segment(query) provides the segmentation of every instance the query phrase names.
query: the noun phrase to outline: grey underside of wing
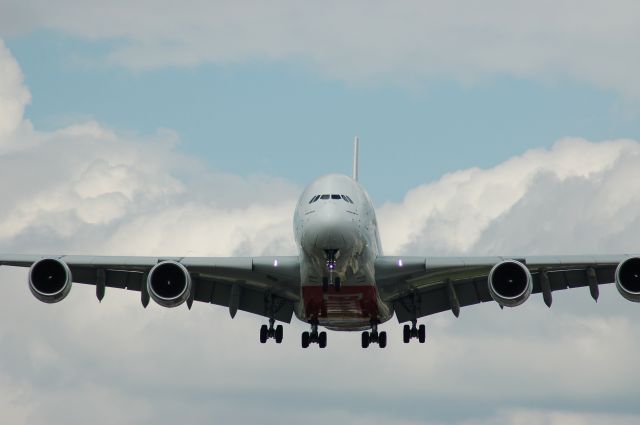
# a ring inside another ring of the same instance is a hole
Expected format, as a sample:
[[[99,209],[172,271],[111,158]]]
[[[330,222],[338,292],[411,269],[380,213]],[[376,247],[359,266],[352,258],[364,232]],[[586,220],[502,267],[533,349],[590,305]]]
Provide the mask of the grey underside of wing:
[[[74,282],[95,285],[100,292],[100,287],[110,287],[142,292],[146,292],[146,277],[151,268],[159,262],[165,260],[173,260],[182,263],[190,272],[194,287],[193,300],[225,306],[236,304],[238,309],[289,323],[293,315],[294,304],[299,298],[299,260],[297,256],[272,257],[137,257],[54,255],[0,255],[0,265],[27,267],[42,258],[56,258],[65,262],[71,270]]]
[[[553,291],[588,286],[593,298],[598,299],[598,285],[612,283],[617,265],[622,261],[637,255],[623,254],[600,256],[544,256],[484,257],[379,257],[376,262],[376,280],[382,299],[392,303],[399,322],[403,322],[449,310],[457,314],[459,308],[493,300],[488,291],[488,273],[494,265],[504,260],[515,259],[525,263],[531,272],[533,280],[533,293],[547,292],[544,302],[551,303],[550,293]],[[548,281],[549,291],[543,291]]]

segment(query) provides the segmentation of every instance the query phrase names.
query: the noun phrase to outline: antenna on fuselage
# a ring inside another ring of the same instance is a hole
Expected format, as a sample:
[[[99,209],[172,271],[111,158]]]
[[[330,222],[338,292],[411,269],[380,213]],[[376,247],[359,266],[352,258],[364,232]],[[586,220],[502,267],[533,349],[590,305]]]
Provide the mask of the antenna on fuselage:
[[[354,139],[354,148],[353,169],[353,179],[357,181],[358,181],[359,169],[359,138],[356,136]]]

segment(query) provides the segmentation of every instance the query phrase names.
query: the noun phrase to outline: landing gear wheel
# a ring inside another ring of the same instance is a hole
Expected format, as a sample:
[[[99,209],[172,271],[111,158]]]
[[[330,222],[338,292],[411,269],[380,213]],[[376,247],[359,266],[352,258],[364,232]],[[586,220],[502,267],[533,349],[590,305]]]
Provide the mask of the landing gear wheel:
[[[323,331],[319,333],[318,338],[318,343],[320,348],[325,348],[327,343],[327,336],[326,332]]]
[[[262,344],[266,343],[266,342],[268,338],[268,329],[267,325],[262,325],[260,329],[260,341]]]
[[[379,348],[385,348],[387,343],[387,336],[386,331],[381,331],[378,336],[378,340]]]
[[[274,337],[277,344],[279,344],[282,342],[283,338],[283,327],[282,325],[278,325],[275,329],[275,333]]]
[[[274,327],[275,322],[275,318],[269,318],[269,325],[262,325],[260,328],[260,342],[263,344],[267,342],[267,340],[272,338],[276,340],[276,343],[281,344],[283,337],[283,326],[281,325]]]
[[[336,277],[334,281],[334,286],[336,291],[340,291],[341,285],[341,279],[338,277]]]
[[[424,343],[426,339],[426,327],[424,324],[417,326],[417,320],[413,319],[411,327],[407,323],[403,328],[403,342],[408,343],[414,338],[418,339],[419,343]]]
[[[361,344],[362,348],[368,348],[370,343],[370,336],[369,332],[365,331],[363,333],[362,331]]]
[[[306,331],[302,333],[301,338],[301,342],[302,348],[308,348],[310,343],[310,333]]]
[[[411,327],[407,324],[405,324],[403,328],[403,342],[406,344],[410,342],[412,336],[411,333]]]

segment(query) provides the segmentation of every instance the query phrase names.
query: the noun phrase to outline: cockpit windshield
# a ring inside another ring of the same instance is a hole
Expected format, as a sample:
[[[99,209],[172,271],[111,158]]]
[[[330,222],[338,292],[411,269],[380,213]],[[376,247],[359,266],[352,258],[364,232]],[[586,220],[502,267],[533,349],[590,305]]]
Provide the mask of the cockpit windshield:
[[[336,194],[323,194],[319,195],[315,195],[310,199],[308,203],[310,204],[314,203],[319,200],[342,200],[348,203],[352,204],[354,203],[350,197],[346,195]]]

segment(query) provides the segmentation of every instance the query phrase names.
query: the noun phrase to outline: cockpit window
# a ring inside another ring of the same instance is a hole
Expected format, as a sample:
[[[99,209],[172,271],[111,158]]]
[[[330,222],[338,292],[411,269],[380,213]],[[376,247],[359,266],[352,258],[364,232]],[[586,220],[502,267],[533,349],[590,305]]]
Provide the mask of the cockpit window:
[[[315,202],[321,199],[324,200],[339,200],[341,199],[348,203],[354,204],[352,203],[354,203],[350,197],[346,195],[336,194],[323,194],[321,195],[316,195],[311,198],[308,203],[310,204]]]

